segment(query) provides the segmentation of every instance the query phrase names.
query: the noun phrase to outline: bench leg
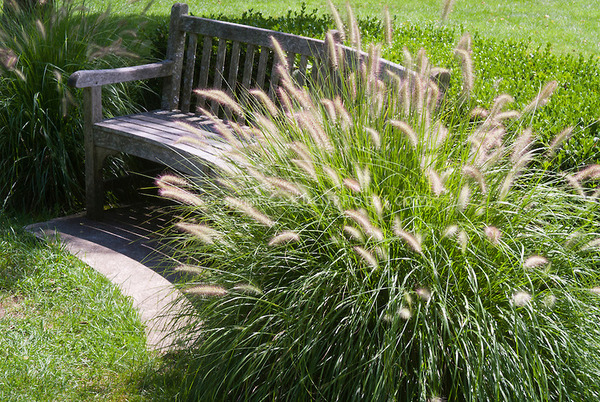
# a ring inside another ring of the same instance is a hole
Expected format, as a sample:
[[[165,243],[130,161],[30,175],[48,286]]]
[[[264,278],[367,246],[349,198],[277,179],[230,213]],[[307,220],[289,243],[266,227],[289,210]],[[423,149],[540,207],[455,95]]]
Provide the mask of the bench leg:
[[[85,171],[86,183],[86,216],[91,219],[96,220],[101,220],[104,207],[104,193],[102,171],[103,163],[105,159],[110,153],[109,151],[101,148],[91,146],[86,149]]]

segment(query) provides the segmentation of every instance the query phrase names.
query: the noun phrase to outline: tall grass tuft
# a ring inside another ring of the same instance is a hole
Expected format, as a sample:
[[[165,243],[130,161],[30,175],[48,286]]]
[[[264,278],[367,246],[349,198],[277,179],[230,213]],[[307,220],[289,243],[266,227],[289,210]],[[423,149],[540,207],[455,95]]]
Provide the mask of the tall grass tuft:
[[[339,58],[327,86],[301,87],[284,75],[282,112],[274,114],[268,104],[241,107],[253,130],[262,133],[246,146],[236,140],[231,161],[237,173],[223,172],[227,185],[195,187],[195,192],[206,200],[199,209],[184,203],[175,244],[190,270],[183,285],[197,308],[189,314],[195,322],[183,333],[193,362],[188,369],[190,399],[233,400],[597,400],[600,396],[600,300],[599,203],[593,187],[597,165],[570,175],[570,180],[539,167],[552,153],[545,152],[522,111],[511,111],[512,97],[499,93],[492,110],[465,110],[463,93],[452,99],[441,96],[424,53],[414,57],[417,73],[403,77],[379,75],[379,64],[373,57],[357,70]],[[546,89],[526,109],[529,115],[546,102]],[[470,54],[461,44],[459,55],[463,63],[471,67]],[[354,26],[347,37],[356,45],[361,43]],[[172,185],[193,192],[193,181]],[[202,233],[197,234],[184,225],[202,225]]]
[[[133,43],[133,37],[123,20],[112,17],[109,11],[101,15],[89,13],[81,3],[68,0],[49,4],[40,12],[15,9],[0,18],[0,208],[6,207],[29,210],[36,208],[67,210],[81,204],[83,177],[83,141],[78,93],[72,92],[66,83],[70,74],[80,69],[121,65],[134,56],[125,50],[124,43]],[[130,108],[131,94],[121,86],[108,89],[107,113]]]

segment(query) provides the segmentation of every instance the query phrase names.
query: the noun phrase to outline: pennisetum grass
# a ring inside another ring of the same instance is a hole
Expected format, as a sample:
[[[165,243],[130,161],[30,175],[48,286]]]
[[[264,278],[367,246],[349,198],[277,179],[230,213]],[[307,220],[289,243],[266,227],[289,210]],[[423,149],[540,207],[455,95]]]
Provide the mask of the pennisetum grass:
[[[252,115],[252,130],[262,132],[251,145],[235,142],[243,158],[232,172],[223,173],[235,186],[197,189],[207,201],[190,213],[189,204],[180,227],[189,239],[179,245],[187,265],[202,267],[182,285],[194,300],[196,324],[180,335],[187,338],[194,364],[190,398],[216,399],[289,400],[597,400],[600,396],[600,297],[599,208],[591,186],[600,171],[596,165],[569,174],[569,180],[538,167],[571,131],[562,132],[546,153],[522,116],[544,105],[556,85],[551,83],[522,111],[505,110],[513,101],[509,95],[499,95],[490,109],[464,110],[464,100],[474,86],[469,37],[462,37],[457,53],[463,63],[464,95],[444,99],[430,77],[425,55],[405,57],[417,66],[417,73],[403,77],[383,77],[374,58],[356,69],[337,58],[335,87],[297,86],[289,75],[279,90],[282,110],[274,111],[272,103],[260,95],[256,107],[241,106],[245,115]],[[192,193],[194,180],[183,183],[164,176],[161,183]],[[353,15],[349,13],[348,38],[356,47],[361,45]],[[203,238],[210,227],[219,237]],[[344,24],[334,16],[339,30]]]

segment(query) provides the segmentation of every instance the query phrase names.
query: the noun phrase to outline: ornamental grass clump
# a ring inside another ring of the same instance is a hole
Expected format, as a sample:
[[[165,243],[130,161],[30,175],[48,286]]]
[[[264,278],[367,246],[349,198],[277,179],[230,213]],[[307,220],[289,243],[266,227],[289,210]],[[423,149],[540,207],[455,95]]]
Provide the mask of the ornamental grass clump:
[[[345,64],[336,44],[329,60],[337,60],[324,85],[299,86],[283,67],[275,110],[267,96],[256,96],[254,105],[239,105],[249,127],[233,125],[225,138],[230,139],[232,169],[212,186],[162,177],[160,185],[195,193],[204,200],[201,207],[180,197],[172,197],[182,204],[175,242],[188,273],[182,285],[195,305],[184,335],[194,363],[188,369],[190,397],[220,400],[597,400],[600,396],[600,271],[600,231],[596,165],[565,177],[535,168],[541,159],[550,157],[527,124],[529,114],[548,101],[553,83],[523,111],[511,111],[512,97],[500,93],[490,110],[467,111],[455,105],[471,94],[473,72],[469,50],[458,48],[467,81],[459,99],[446,99],[431,77],[432,70],[424,53],[415,57],[415,72],[401,77],[384,73],[378,61],[379,48],[373,45],[361,65]],[[348,35],[357,45],[356,29]]]

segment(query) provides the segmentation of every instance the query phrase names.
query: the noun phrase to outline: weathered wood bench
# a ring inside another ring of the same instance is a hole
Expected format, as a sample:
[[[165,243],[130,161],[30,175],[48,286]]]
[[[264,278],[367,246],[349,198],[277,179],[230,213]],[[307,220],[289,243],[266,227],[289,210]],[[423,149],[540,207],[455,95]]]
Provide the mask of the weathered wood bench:
[[[111,154],[122,152],[161,163],[185,173],[197,174],[203,172],[206,166],[222,166],[227,163],[221,157],[225,144],[205,117],[195,114],[199,107],[207,107],[217,114],[219,105],[193,94],[195,88],[223,89],[239,98],[251,88],[260,88],[273,97],[276,93],[278,81],[272,38],[276,40],[287,55],[289,67],[299,81],[318,80],[319,75],[325,75],[329,65],[325,41],[231,23],[190,16],[186,3],[172,6],[166,60],[156,63],[116,69],[79,71],[70,76],[69,85],[84,89],[84,114],[86,197],[87,215],[95,220],[101,218],[104,202],[102,167],[104,159]],[[103,119],[101,96],[101,86],[144,79],[163,78],[161,110],[134,115]],[[179,122],[190,123],[206,133],[210,146],[195,146],[178,140],[190,134]],[[392,72],[402,78],[408,71],[400,65],[381,59],[381,73]],[[343,45],[342,50],[346,58],[357,66],[369,56]]]

